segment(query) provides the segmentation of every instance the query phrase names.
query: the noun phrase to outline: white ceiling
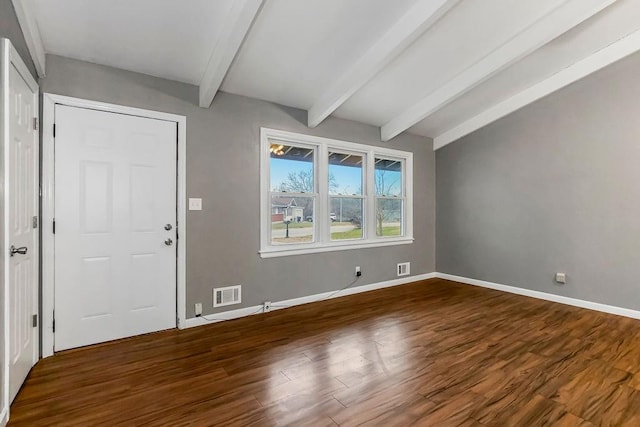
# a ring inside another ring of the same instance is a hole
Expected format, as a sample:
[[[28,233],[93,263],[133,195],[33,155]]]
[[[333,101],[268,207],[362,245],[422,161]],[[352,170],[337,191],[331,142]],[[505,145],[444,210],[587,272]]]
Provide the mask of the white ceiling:
[[[28,0],[32,6],[45,50],[49,53],[198,85],[201,81],[212,50],[212,45],[219,35],[219,31],[233,0],[188,0],[184,1],[170,0]]]
[[[467,118],[476,116],[492,105],[522,91],[536,82],[548,77],[607,46],[640,28],[640,2],[636,1],[618,2],[590,19],[581,24],[514,64],[443,108],[408,130],[419,135],[440,135]]]
[[[551,6],[558,4],[559,0],[518,1],[508,0],[463,0],[425,34],[412,45],[395,61],[378,75],[366,86],[338,109],[337,114],[342,117],[382,125],[409,106],[414,104],[501,45],[515,33],[536,20]]]
[[[297,108],[309,109],[313,103],[332,82],[385,31],[388,26],[400,17],[415,0],[267,0],[263,7],[225,79],[222,87],[224,91],[262,99]]]
[[[317,124],[329,114],[382,127],[383,140],[405,131],[434,138],[438,147],[624,56],[640,50],[640,1],[636,0],[274,0],[120,0],[98,1],[76,0],[12,0],[23,5],[35,22],[45,52],[176,80],[202,86],[200,104],[208,107],[217,89],[311,111],[309,124]]]

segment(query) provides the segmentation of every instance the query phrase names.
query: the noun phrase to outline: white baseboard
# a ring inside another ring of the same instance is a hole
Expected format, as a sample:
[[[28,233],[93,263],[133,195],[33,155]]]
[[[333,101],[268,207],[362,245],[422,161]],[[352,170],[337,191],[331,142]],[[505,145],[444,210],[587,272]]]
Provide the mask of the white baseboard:
[[[540,299],[559,303],[593,310],[632,318],[640,319],[640,311],[588,301],[527,289],[490,282],[465,277],[442,273],[435,273],[435,277],[462,283],[501,291]]]
[[[272,311],[293,306],[330,299],[385,288],[438,277],[436,272],[406,277],[350,288],[340,291],[339,290],[276,302],[272,302]],[[234,310],[221,312],[201,317],[186,319],[185,323],[183,328],[189,328],[247,316],[261,313],[262,305],[258,305]]]
[[[496,290],[578,307],[627,317],[640,319],[640,311],[589,301],[512,286],[438,272],[434,272],[365,285],[346,289],[342,291],[334,291],[281,301],[272,303],[272,311],[293,306],[375,290],[433,278],[439,278],[457,282]],[[247,316],[261,313],[262,306],[257,305],[239,309],[221,312],[206,316],[187,319],[183,328],[189,328]]]

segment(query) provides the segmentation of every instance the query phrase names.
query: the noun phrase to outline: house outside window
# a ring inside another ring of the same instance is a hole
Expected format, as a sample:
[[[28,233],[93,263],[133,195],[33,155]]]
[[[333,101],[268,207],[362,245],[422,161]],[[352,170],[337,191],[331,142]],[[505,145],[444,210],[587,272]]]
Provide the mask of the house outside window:
[[[411,243],[413,239],[412,185],[413,153],[393,149],[262,128],[261,137],[261,257],[269,257]]]

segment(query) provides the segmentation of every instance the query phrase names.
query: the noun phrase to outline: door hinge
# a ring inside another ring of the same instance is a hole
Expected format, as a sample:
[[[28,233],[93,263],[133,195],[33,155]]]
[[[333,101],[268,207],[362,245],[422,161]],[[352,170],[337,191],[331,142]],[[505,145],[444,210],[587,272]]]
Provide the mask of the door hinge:
[[[33,130],[38,130],[39,125],[39,121],[37,117],[34,117],[33,120]]]
[[[56,124],[53,124],[53,136],[55,139],[56,135]]]
[[[52,223],[52,229],[54,235],[56,231],[56,223],[55,218]]]
[[[35,229],[39,228],[38,227],[38,216],[33,216],[32,219],[32,227]]]
[[[52,332],[55,333],[55,311],[53,311],[52,329]]]
[[[32,325],[33,327],[37,327],[38,325],[38,315],[36,314],[35,313],[32,317]]]

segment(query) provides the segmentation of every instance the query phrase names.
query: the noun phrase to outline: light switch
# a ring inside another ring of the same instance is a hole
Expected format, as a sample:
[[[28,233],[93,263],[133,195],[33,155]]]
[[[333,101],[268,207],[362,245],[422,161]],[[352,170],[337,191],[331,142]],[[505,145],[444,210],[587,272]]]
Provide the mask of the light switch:
[[[202,209],[202,199],[200,198],[189,198],[189,210],[192,211],[201,211]]]

